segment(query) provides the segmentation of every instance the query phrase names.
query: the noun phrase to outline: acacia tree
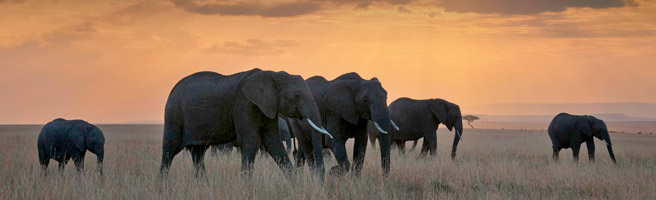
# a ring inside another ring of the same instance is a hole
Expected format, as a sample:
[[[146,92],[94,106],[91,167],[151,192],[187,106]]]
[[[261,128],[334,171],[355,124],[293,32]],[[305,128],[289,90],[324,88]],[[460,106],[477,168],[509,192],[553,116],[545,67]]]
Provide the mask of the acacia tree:
[[[479,120],[480,118],[476,116],[472,115],[465,115],[467,116],[463,116],[463,120],[466,120],[468,124],[471,128],[475,128],[471,125],[471,121],[472,122],[476,120]]]

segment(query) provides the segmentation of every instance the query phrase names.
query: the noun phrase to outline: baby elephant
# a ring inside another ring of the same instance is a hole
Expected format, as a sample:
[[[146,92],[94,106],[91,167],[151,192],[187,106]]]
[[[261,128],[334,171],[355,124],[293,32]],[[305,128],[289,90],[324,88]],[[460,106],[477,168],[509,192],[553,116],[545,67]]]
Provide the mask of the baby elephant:
[[[59,162],[59,171],[63,170],[68,161],[72,158],[78,171],[82,173],[84,166],[84,157],[87,150],[97,155],[98,163],[98,170],[102,176],[102,168],[104,153],[104,147],[105,139],[101,130],[97,127],[82,120],[67,120],[59,118],[46,124],[42,129],[38,138],[38,147],[39,161],[45,174],[47,175],[47,167],[51,158]]]
[[[548,133],[553,145],[553,157],[555,161],[557,161],[559,151],[564,148],[572,148],[575,161],[578,161],[578,157],[581,143],[585,142],[587,147],[590,162],[594,162],[594,152],[595,148],[593,138],[594,137],[604,141],[606,143],[608,151],[613,162],[617,163],[613,152],[609,135],[606,124],[601,120],[595,117],[586,115],[582,116],[572,115],[565,113],[560,113],[552,121],[548,129]]]

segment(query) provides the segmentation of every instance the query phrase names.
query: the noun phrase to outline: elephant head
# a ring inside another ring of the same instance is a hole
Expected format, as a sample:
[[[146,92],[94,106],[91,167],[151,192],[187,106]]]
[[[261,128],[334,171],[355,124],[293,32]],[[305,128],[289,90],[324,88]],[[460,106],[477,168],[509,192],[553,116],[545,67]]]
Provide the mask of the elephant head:
[[[612,161],[616,163],[616,160],[612,149],[612,145],[608,130],[606,124],[601,120],[593,116],[584,115],[576,122],[575,127],[583,134],[591,137],[595,137],[605,142],[610,156]]]
[[[73,141],[75,145],[78,150],[83,151],[88,150],[97,156],[97,160],[98,168],[101,175],[103,172],[104,146],[105,140],[103,133],[99,128],[93,125],[89,124],[84,124],[86,125],[81,125],[78,129],[71,131]]]
[[[428,103],[429,110],[433,113],[434,117],[439,121],[437,122],[445,125],[450,132],[455,128],[455,136],[453,141],[451,157],[452,159],[455,158],[458,143],[462,138],[463,126],[462,121],[462,117],[460,109],[458,105],[452,103],[442,99],[433,99]]]
[[[332,137],[323,127],[318,107],[306,83],[301,76],[295,75],[291,75],[285,72],[262,71],[249,76],[245,81],[242,90],[247,99],[258,107],[267,118],[272,119],[276,119],[278,113],[288,117],[307,120],[313,128],[322,133]]]
[[[369,80],[358,80],[350,79],[338,81],[327,89],[324,97],[323,102],[327,109],[336,114],[346,121],[351,124],[358,125],[360,118],[373,121],[379,132],[386,134],[390,131],[392,124],[387,106],[387,93],[376,77]]]

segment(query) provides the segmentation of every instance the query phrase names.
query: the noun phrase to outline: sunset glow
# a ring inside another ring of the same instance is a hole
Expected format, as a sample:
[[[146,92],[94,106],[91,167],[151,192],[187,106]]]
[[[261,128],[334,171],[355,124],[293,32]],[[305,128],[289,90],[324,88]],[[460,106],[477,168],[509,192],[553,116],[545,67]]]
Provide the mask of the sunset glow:
[[[407,0],[209,1],[180,0],[168,1],[75,1],[0,0],[0,123],[44,123],[58,117],[82,118],[95,123],[122,123],[149,120],[162,121],[167,95],[178,80],[197,71],[214,71],[225,75],[255,68],[299,74],[306,78],[319,74],[329,79],[348,72],[357,72],[365,78],[379,77],[388,93],[388,103],[400,97],[425,98],[443,98],[461,105],[464,115],[468,112],[466,106],[493,103],[595,103],[628,102],[656,103],[656,1],[548,1],[548,6],[533,7],[526,3],[514,6],[512,0],[435,0]]]

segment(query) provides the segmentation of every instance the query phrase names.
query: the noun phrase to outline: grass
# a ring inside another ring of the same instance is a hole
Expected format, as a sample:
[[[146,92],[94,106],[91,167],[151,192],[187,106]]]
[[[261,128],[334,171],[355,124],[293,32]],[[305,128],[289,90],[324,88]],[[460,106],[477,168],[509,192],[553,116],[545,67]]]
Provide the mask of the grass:
[[[99,176],[96,172],[95,154],[87,154],[85,174],[79,175],[70,161],[63,173],[57,172],[56,161],[50,161],[49,176],[41,176],[36,147],[36,139],[41,126],[0,126],[0,199],[208,199],[417,199],[421,198],[474,199],[561,199],[656,199],[656,169],[656,135],[612,134],[618,165],[612,164],[601,141],[597,141],[597,163],[588,163],[586,150],[582,150],[580,163],[573,163],[570,149],[561,152],[561,161],[555,164],[551,159],[550,141],[545,131],[466,129],[455,161],[448,158],[453,135],[441,128],[438,135],[438,156],[419,159],[416,151],[403,154],[392,151],[392,169],[389,177],[382,177],[378,149],[369,146],[362,177],[332,177],[327,175],[325,182],[317,181],[305,167],[294,177],[294,184],[284,178],[280,170],[270,158],[258,154],[254,174],[250,182],[240,176],[240,156],[236,153],[216,157],[206,154],[207,182],[195,179],[190,156],[185,150],[176,156],[169,177],[165,179],[158,178],[158,170],[161,154],[162,126],[150,125],[100,125],[106,136],[105,176]],[[328,159],[327,169],[335,164],[334,159]]]

